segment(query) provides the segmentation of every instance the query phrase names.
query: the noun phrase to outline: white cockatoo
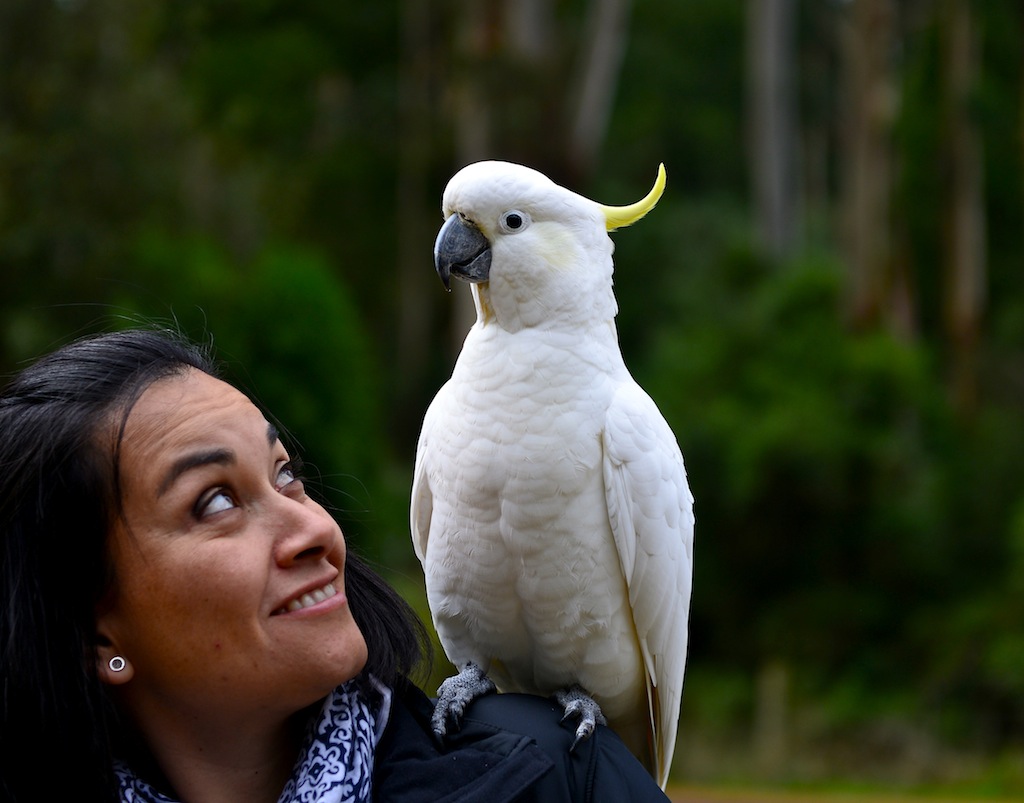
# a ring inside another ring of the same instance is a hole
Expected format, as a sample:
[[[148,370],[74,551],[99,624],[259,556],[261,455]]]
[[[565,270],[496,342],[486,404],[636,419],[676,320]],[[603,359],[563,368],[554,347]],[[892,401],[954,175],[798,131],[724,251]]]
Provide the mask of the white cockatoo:
[[[692,573],[693,507],[679,446],[657,407],[626,369],[616,336],[611,231],[635,222],[654,207],[665,186],[664,166],[646,199],[627,207],[605,207],[557,185],[539,172],[520,165],[487,160],[463,168],[449,181],[443,196],[444,223],[434,244],[435,267],[447,287],[451,275],[470,282],[477,315],[452,373],[427,410],[418,443],[411,500],[411,537],[425,573],[427,597],[439,639],[464,684],[487,673],[502,690],[555,696],[580,722],[577,737],[586,738],[602,715],[663,786],[667,780],[676,737],[686,657]],[[456,690],[441,688],[435,726],[443,732],[446,717],[462,711]]]

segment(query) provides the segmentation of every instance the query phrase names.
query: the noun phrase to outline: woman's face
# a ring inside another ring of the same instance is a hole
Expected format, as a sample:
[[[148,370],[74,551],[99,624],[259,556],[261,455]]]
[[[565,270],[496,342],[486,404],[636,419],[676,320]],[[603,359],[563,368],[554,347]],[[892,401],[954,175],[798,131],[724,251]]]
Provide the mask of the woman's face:
[[[346,601],[343,573],[346,552],[343,536],[335,520],[306,494],[273,427],[243,394],[221,381],[195,370],[157,382],[143,393],[126,421],[120,459],[124,516],[111,533],[115,588],[97,616],[103,656],[122,654],[129,666],[119,674],[100,668],[105,680],[121,686],[122,700],[137,718],[170,714],[223,719],[256,714],[288,715],[316,701],[338,684],[357,675],[366,662],[367,648]]]

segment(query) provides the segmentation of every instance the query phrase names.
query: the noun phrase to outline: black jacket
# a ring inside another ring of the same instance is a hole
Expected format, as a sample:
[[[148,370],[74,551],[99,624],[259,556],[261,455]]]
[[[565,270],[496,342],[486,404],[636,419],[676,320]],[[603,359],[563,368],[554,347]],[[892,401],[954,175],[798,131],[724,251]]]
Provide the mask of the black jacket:
[[[431,702],[420,690],[410,685],[405,691],[396,691],[389,722],[375,754],[374,800],[385,803],[644,803],[669,800],[613,732],[601,725],[591,738],[570,751],[574,726],[560,724],[561,708],[545,698],[516,694],[492,694],[476,700],[467,711],[460,729],[439,746],[430,729]]]

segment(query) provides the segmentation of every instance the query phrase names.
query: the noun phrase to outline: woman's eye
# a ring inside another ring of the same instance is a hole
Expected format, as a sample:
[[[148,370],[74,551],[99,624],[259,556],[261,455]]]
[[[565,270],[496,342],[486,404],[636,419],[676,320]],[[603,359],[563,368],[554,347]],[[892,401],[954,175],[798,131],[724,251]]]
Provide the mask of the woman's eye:
[[[196,507],[196,514],[198,518],[229,510],[237,506],[235,501],[229,493],[222,489],[218,489],[201,498]]]
[[[291,484],[301,480],[301,475],[299,467],[296,460],[292,460],[282,465],[279,470],[275,484],[276,490],[281,491]]]

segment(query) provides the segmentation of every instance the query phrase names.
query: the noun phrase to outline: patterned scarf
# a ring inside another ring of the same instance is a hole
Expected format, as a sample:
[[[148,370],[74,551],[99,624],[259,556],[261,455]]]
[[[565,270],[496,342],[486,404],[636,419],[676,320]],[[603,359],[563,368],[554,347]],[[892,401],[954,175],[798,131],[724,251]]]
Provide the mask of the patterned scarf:
[[[278,799],[278,803],[366,803],[370,801],[374,750],[387,723],[391,704],[391,691],[371,677],[374,688],[379,693],[369,700],[353,680],[335,689],[325,700],[319,716],[312,724],[292,775]],[[175,799],[167,796],[139,777],[123,762],[116,762],[115,767],[122,803],[176,803]]]

